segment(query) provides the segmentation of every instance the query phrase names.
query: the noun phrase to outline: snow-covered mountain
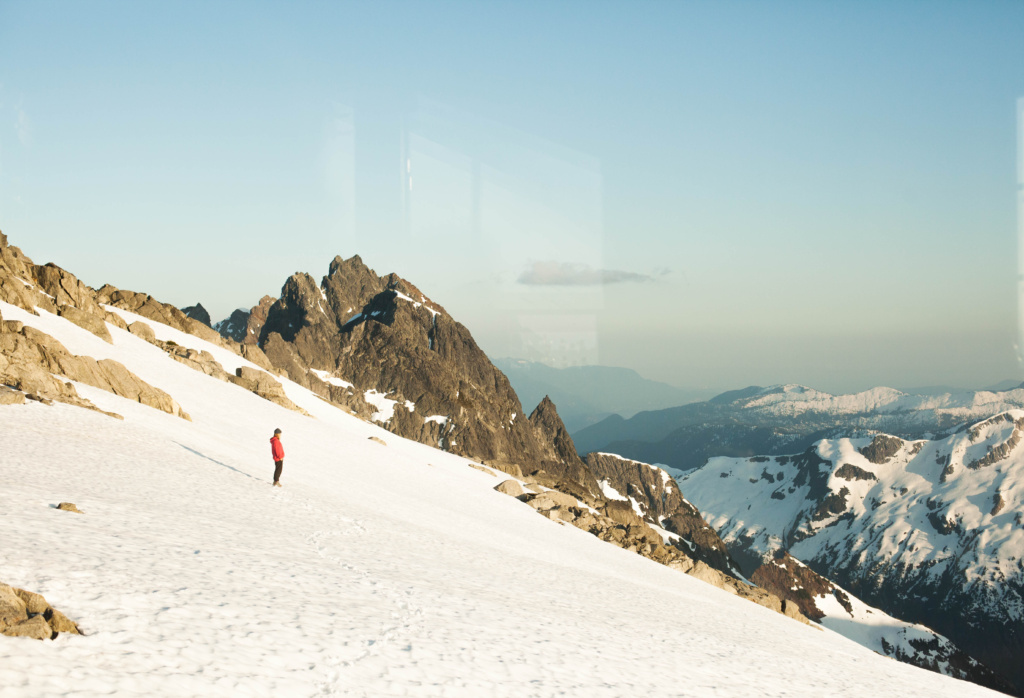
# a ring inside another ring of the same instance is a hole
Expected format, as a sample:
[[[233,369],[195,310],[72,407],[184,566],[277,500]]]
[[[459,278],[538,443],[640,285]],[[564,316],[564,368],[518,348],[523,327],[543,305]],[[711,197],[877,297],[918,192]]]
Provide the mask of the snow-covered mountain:
[[[800,452],[822,438],[882,432],[913,439],[946,434],[963,424],[1011,409],[1024,408],[1024,387],[1003,391],[971,391],[933,395],[911,395],[885,386],[855,394],[833,395],[800,385],[785,385],[766,388],[754,387],[728,392],[704,402],[640,413],[627,420],[616,415],[572,434],[582,454],[591,451],[609,451],[649,462],[661,462],[686,471],[701,466],[711,457],[726,456],[780,455]]]
[[[748,569],[782,549],[870,603],[894,615],[930,626],[1019,686],[1024,686],[1024,673],[1019,662],[1024,645],[1024,453],[1020,448],[1024,411],[1012,410],[985,419],[942,439],[908,441],[888,435],[822,440],[799,455],[712,459],[702,468],[680,478],[680,485]]]
[[[0,238],[0,257],[21,273],[0,275],[0,369],[9,385],[0,391],[0,421],[4,429],[0,581],[38,592],[78,623],[84,636],[59,636],[52,644],[0,636],[0,684],[4,696],[93,695],[450,695],[459,696],[780,695],[993,695],[984,689],[886,660],[836,635],[803,624],[581,530],[577,520],[606,516],[584,501],[542,510],[536,501],[567,496],[540,484],[543,478],[511,478],[530,493],[519,500],[493,490],[507,476],[472,459],[400,437],[266,367],[263,352],[230,344],[201,324],[138,293],[92,291],[61,271],[27,266]],[[283,429],[286,454],[283,489],[271,488],[268,438],[274,427]],[[552,411],[543,411],[537,429],[557,428]],[[61,501],[76,503],[82,515],[54,508]]]

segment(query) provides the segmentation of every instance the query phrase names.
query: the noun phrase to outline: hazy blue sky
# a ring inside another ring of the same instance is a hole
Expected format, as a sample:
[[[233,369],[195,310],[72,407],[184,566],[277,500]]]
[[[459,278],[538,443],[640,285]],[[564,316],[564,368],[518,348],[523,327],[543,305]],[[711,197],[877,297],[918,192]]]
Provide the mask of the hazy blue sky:
[[[217,319],[279,290],[286,276],[300,269],[321,277],[333,256],[358,254],[377,271],[403,274],[470,328],[487,353],[565,364],[620,364],[680,386],[725,389],[790,381],[841,392],[879,385],[981,385],[1023,374],[1014,354],[1017,325],[1017,99],[1024,96],[1024,2],[721,2],[312,3],[0,2],[0,229],[38,262],[56,261],[95,287],[108,282],[181,305],[202,301]]]

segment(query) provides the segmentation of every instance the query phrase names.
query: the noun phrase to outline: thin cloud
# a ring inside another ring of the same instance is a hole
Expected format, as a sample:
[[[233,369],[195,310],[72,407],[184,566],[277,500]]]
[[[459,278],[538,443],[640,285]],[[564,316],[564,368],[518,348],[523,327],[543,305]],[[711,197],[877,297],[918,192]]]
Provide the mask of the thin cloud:
[[[516,281],[523,285],[590,286],[637,282],[641,283],[655,281],[654,277],[639,273],[620,270],[594,269],[588,265],[549,261],[531,263]]]

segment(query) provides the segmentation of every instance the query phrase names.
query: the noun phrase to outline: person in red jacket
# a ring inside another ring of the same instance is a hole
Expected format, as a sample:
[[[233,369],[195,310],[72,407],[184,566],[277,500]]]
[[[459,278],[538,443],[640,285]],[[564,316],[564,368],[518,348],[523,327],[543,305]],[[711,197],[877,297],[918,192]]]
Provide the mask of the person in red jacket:
[[[272,455],[275,464],[275,468],[273,486],[281,487],[280,480],[283,468],[284,452],[283,446],[280,440],[280,436],[282,432],[279,428],[274,430],[274,435],[270,440]]]

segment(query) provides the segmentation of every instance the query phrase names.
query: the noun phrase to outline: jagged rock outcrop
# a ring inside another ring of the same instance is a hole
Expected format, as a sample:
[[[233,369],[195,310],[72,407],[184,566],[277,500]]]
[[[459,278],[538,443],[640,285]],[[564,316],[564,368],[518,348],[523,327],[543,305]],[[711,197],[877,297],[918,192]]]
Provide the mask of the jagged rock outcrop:
[[[280,298],[270,306],[258,343],[273,365],[297,382],[328,399],[358,411],[360,402],[371,404],[370,418],[397,434],[473,458],[508,473],[544,471],[555,479],[568,479],[580,492],[591,491],[595,485],[573,452],[576,462],[568,464],[542,428],[524,417],[523,408],[505,376],[494,367],[466,329],[409,282],[393,274],[380,278],[356,256],[349,259],[335,258],[319,286],[309,274],[294,274],[283,286]],[[329,383],[313,371],[343,379],[350,387]]]
[[[593,473],[578,455],[570,435],[561,419],[553,402],[546,396],[529,417],[528,421],[538,432],[544,442],[549,445],[538,468],[559,482],[570,483],[575,486],[582,486],[582,490],[575,493],[582,497],[593,496],[600,492],[600,488]]]
[[[586,463],[588,468],[601,483],[606,496],[613,497],[617,494],[627,500],[620,505],[632,512],[631,499],[637,503],[645,519],[683,539],[692,557],[725,574],[734,576],[739,574],[737,565],[730,557],[726,546],[715,531],[709,527],[700,513],[683,495],[674,479],[663,469],[638,461],[623,458],[614,454],[592,452],[587,455]]]
[[[40,640],[55,639],[59,633],[81,634],[77,625],[62,613],[51,606],[42,595],[0,583],[0,634],[10,637],[27,637]]]
[[[255,345],[259,343],[261,332],[271,306],[278,300],[270,296],[263,296],[257,305],[248,310],[241,308],[237,309],[226,319],[216,324],[215,329],[223,336],[246,345]]]
[[[188,317],[198,321],[207,326],[212,328],[211,318],[208,312],[200,302],[195,305],[186,307],[181,309],[184,314]]]

